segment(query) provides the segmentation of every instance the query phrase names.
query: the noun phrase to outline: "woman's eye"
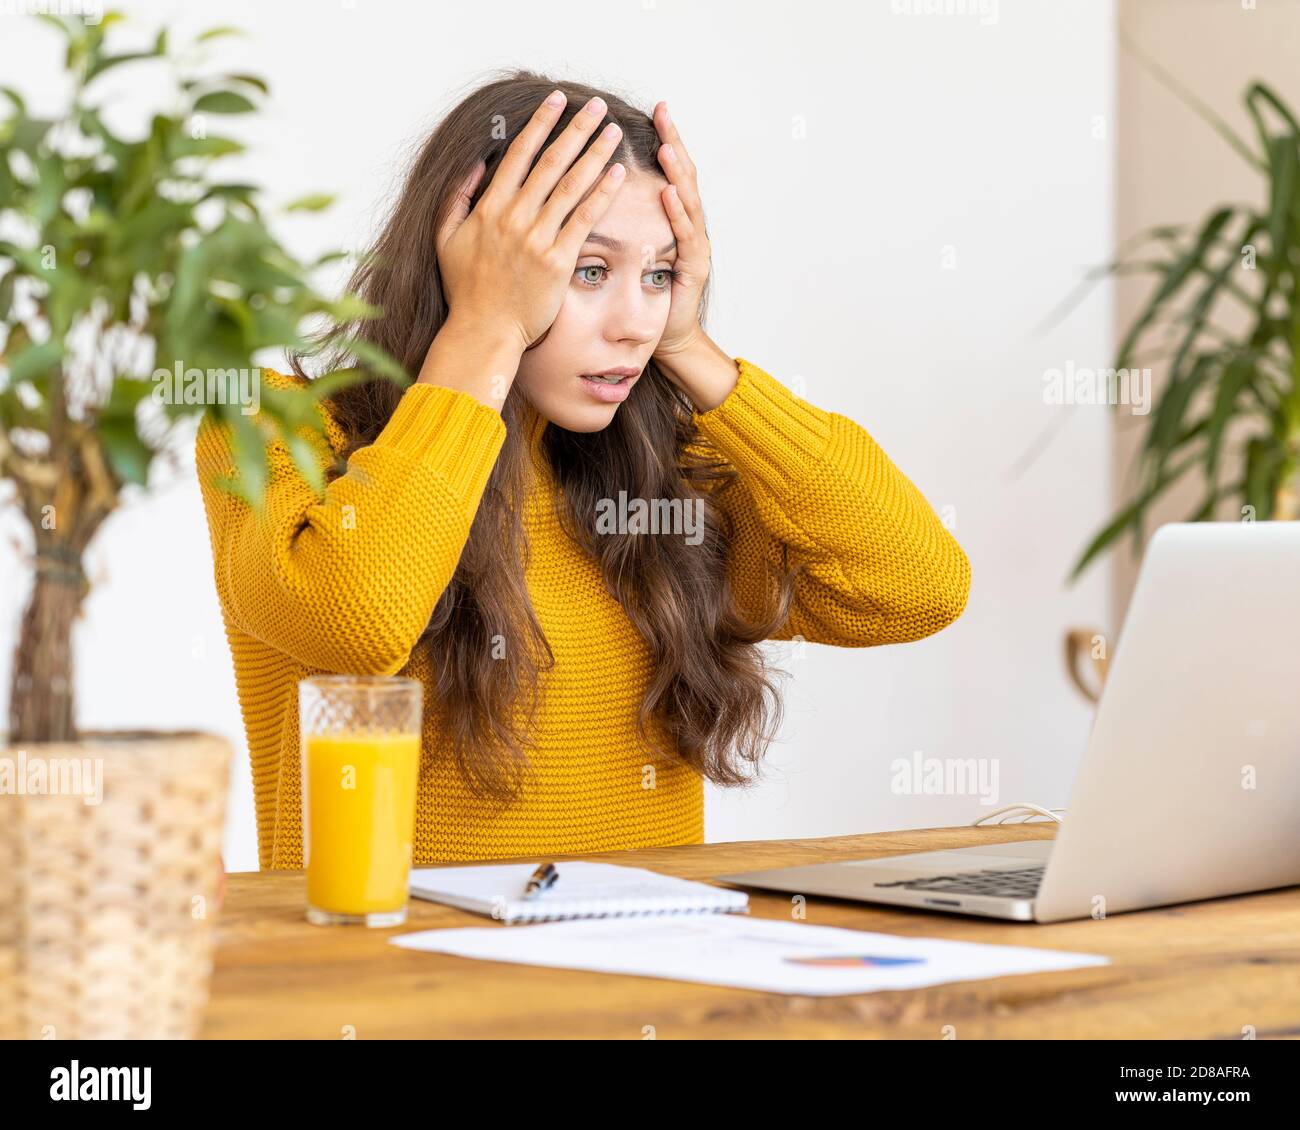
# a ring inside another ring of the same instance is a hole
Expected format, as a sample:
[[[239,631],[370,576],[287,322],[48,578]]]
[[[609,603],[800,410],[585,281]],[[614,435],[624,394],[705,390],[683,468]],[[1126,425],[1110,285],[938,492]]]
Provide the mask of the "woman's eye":
[[[606,266],[594,264],[576,268],[575,273],[581,284],[590,288],[597,288],[609,270]],[[670,268],[662,268],[648,273],[645,277],[653,280],[651,286],[657,290],[669,290],[677,272]],[[596,272],[594,277],[588,272]]]

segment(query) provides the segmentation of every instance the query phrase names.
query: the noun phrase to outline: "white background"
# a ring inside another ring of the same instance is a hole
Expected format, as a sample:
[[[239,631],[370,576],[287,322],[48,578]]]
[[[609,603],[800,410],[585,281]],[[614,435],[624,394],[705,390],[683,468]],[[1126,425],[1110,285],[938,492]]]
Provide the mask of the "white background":
[[[1107,572],[1099,567],[1072,589],[1063,581],[1080,548],[1109,512],[1110,419],[1104,407],[1056,408],[1043,403],[1044,370],[1110,363],[1109,288],[1101,287],[1055,330],[1038,336],[1034,328],[1112,246],[1114,8],[1110,0],[1004,0],[977,13],[910,14],[903,4],[680,2],[424,5],[373,0],[186,5],[135,1],[126,7],[141,42],[166,22],[177,38],[215,24],[238,24],[252,34],[214,50],[214,60],[270,78],[273,98],[261,120],[232,121],[254,152],[227,165],[231,179],[256,179],[276,204],[315,190],[339,194],[329,213],[287,220],[277,229],[299,254],[360,245],[372,229],[410,151],[457,96],[497,68],[517,65],[614,89],[646,110],[666,98],[699,170],[715,257],[710,333],[729,354],[750,358],[818,405],[857,419],[945,516],[972,561],[974,588],[966,614],[946,632],[914,645],[853,651],[808,645],[802,656],[774,647],[790,672],[784,738],[770,753],[767,782],[747,791],[708,790],[708,840],[821,836],[964,823],[990,810],[975,796],[895,795],[890,761],[913,756],[998,758],[999,800],[1064,806],[1091,712],[1068,684],[1060,656],[1063,630],[1109,619]],[[257,867],[252,795],[229,651],[221,628],[203,509],[190,464],[110,519],[88,560],[96,585],[75,639],[80,726],[192,728],[224,734],[236,747],[225,855],[231,871]],[[60,105],[59,37],[37,22],[0,14],[0,71],[39,111]],[[0,679],[4,688],[29,579],[11,543],[24,529],[10,514],[0,546]],[[1012,468],[1048,429],[1052,440],[1022,476]]]

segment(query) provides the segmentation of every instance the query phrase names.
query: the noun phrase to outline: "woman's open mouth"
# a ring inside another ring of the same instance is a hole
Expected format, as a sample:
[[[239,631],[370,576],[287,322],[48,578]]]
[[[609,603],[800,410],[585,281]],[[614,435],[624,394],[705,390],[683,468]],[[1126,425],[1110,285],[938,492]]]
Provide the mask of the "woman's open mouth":
[[[634,375],[621,375],[612,373],[603,375],[581,375],[580,380],[587,391],[596,399],[605,403],[616,403],[625,400],[635,379]]]

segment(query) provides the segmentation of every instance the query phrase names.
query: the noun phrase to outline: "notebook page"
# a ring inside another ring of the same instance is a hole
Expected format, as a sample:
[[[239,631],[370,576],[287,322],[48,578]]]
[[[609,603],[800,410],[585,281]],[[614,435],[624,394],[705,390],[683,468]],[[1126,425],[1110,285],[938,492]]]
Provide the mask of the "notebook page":
[[[749,901],[745,893],[660,874],[645,869],[583,861],[562,861],[555,863],[560,876],[555,885],[531,900],[521,898],[527,881],[541,861],[537,863],[413,869],[409,875],[412,895],[488,914],[504,918],[539,915],[636,913],[640,911],[745,907]]]

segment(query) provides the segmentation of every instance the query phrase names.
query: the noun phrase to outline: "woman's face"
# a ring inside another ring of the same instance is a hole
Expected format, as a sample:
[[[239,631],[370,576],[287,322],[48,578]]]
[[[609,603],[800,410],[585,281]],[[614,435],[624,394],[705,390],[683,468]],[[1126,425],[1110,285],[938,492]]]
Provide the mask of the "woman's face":
[[[596,432],[608,426],[623,399],[630,394],[656,347],[668,320],[671,292],[670,271],[677,259],[672,229],[658,194],[668,182],[663,177],[631,170],[605,214],[596,223],[578,257],[566,297],[547,335],[521,357],[515,383],[539,414],[560,427],[577,432]],[[583,376],[625,366],[635,373],[617,385],[597,385]]]

